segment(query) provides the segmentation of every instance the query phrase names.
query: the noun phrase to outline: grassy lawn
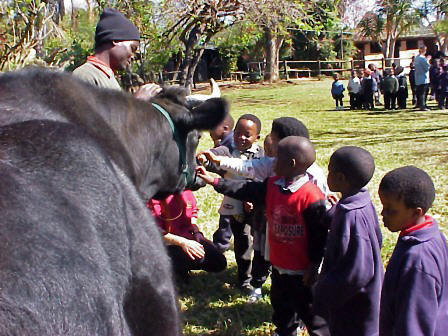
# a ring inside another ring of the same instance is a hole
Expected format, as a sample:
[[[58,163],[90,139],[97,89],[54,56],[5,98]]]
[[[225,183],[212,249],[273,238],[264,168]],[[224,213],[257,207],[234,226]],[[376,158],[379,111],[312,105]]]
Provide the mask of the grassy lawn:
[[[292,116],[298,118],[309,128],[311,137],[317,152],[317,162],[326,172],[329,158],[333,151],[344,145],[354,145],[363,147],[372,153],[376,162],[376,172],[368,186],[379,215],[381,208],[377,192],[379,182],[386,172],[397,167],[412,164],[425,170],[432,177],[436,187],[436,200],[430,212],[439,222],[445,234],[448,234],[447,217],[448,219],[448,179],[447,175],[448,155],[446,148],[448,140],[448,111],[435,110],[424,112],[411,110],[385,111],[380,107],[373,111],[335,111],[330,94],[331,80],[322,81],[303,81],[293,84],[280,84],[272,86],[259,85],[222,89],[223,95],[231,101],[231,113],[236,120],[242,113],[252,113],[258,116],[262,122],[261,145],[265,136],[269,133],[273,119],[283,116]],[[226,253],[230,265],[225,272],[215,275],[198,272],[193,274],[190,284],[179,289],[183,314],[185,335],[270,335],[273,330],[268,292],[269,282],[264,285],[264,299],[255,304],[247,304],[247,298],[240,293],[236,287],[236,271],[232,250]],[[219,223],[217,211],[222,198],[209,186],[195,193],[200,209],[199,226],[209,239]],[[386,231],[383,228],[383,259],[386,264],[394,247],[397,236]],[[207,149],[213,146],[208,134],[204,134],[198,149]],[[348,96],[344,103],[348,106]]]

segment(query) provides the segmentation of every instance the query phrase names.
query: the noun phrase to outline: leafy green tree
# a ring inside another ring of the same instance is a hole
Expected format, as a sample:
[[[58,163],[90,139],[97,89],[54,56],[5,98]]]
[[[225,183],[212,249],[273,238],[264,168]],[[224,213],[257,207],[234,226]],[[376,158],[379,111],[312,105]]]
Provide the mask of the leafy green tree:
[[[241,22],[217,34],[212,41],[216,45],[223,64],[223,73],[227,76],[233,71],[237,71],[237,62],[241,54],[250,52],[254,47],[262,36],[262,32],[254,24],[247,22]]]
[[[395,48],[396,42],[400,35],[410,30],[419,23],[419,18],[411,0],[378,0],[378,6],[376,11],[364,17],[359,26],[361,32],[363,36],[368,37],[377,42],[381,45],[385,58],[393,58],[395,53]]]
[[[206,46],[217,33],[226,29],[242,19],[244,13],[241,0],[229,0],[225,1],[213,0],[166,0],[163,4],[162,8],[165,19],[168,23],[165,34],[169,43],[178,39],[183,45],[183,55],[182,62],[180,66],[179,84],[189,88],[193,82],[193,75]]]
[[[244,4],[245,11],[248,19],[258,26],[263,31],[265,44],[264,48],[266,61],[266,66],[264,74],[266,80],[272,82],[279,79],[279,53],[284,41],[289,35],[287,28],[294,26],[305,16],[304,2],[291,0],[266,0],[254,1],[246,0]]]
[[[38,0],[30,0],[18,1],[15,0],[11,1],[0,1],[0,36],[1,40],[0,47],[0,71],[9,70],[26,65],[35,61],[35,56],[41,47],[44,40],[54,32],[54,27],[52,20],[54,12],[54,6],[48,4],[44,1]]]
[[[444,0],[425,0],[422,5],[418,7],[418,11],[421,17],[426,21],[428,25],[433,31],[436,35],[437,40],[440,50],[446,54],[447,54],[448,50],[448,1]]]
[[[266,65],[265,74],[265,79],[271,81],[276,81],[279,77],[279,71],[280,51],[283,44],[290,36],[289,28],[299,29],[303,31],[312,30],[318,32],[332,25],[337,21],[336,14],[336,9],[334,1],[320,0],[307,2],[294,0],[272,0],[252,1],[248,0],[245,4],[245,10],[249,19],[259,26],[264,31]]]
[[[89,11],[81,10],[77,10],[70,16],[65,16],[60,19],[59,24],[59,29],[64,33],[60,36],[47,38],[44,44],[43,53],[40,55],[48,66],[54,66],[62,68],[68,71],[72,71],[77,67],[84,63],[88,55],[93,54],[94,39],[94,35],[96,23],[96,19],[94,19]]]

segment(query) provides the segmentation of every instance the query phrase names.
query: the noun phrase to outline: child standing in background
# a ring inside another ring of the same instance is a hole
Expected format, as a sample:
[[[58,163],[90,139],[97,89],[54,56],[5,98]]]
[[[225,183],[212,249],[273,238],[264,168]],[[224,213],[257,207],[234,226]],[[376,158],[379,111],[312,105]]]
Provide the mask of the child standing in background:
[[[361,87],[361,81],[357,74],[357,72],[353,71],[351,73],[351,77],[349,80],[348,87],[347,87],[349,92],[350,98],[350,109],[354,110],[359,108],[360,95]]]
[[[364,71],[364,75],[363,79],[361,83],[361,89],[364,108],[365,109],[373,110],[375,105],[374,104],[374,94],[377,90],[377,82],[372,78],[371,73],[372,73],[370,69],[366,68]]]
[[[406,109],[406,101],[408,97],[408,89],[406,76],[404,72],[404,68],[402,66],[398,66],[395,71],[396,71],[396,77],[398,81],[398,87],[397,100],[398,108],[401,109]]]
[[[334,82],[333,80],[331,91],[332,96],[335,101],[336,105],[336,110],[343,110],[343,97],[344,97],[343,93],[345,90],[343,83],[339,80],[339,76],[336,72],[333,76]]]
[[[440,89],[440,94],[438,103],[439,109],[448,109],[448,65],[445,65],[444,68],[443,72],[440,77],[440,83],[439,81]]]
[[[398,81],[394,75],[392,69],[387,69],[383,71],[385,75],[381,83],[381,90],[384,96],[384,105],[386,110],[392,110],[396,109],[396,100],[398,89]]]

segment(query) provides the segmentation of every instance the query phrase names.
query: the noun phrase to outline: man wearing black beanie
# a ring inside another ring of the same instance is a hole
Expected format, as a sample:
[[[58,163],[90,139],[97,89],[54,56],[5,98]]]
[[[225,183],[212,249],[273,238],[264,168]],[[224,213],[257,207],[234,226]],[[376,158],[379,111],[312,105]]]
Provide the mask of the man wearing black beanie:
[[[73,74],[83,80],[97,86],[110,89],[121,90],[121,87],[115,77],[115,72],[119,70],[125,70],[131,63],[132,58],[139,47],[140,34],[136,26],[120,12],[114,9],[106,8],[101,15],[96,27],[95,38],[95,50],[94,55],[88,57],[86,63],[74,70]],[[148,84],[141,87],[135,94],[136,98],[149,99],[161,90],[159,86],[154,84]]]

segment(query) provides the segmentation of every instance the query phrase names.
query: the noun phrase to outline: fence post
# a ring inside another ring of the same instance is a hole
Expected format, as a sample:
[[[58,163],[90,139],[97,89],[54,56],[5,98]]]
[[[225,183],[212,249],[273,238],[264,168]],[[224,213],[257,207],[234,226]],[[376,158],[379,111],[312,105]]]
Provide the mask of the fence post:
[[[354,61],[352,58],[350,61],[350,65],[351,71],[354,71],[355,67],[354,66]]]
[[[318,74],[320,77],[321,73],[321,65],[320,60],[316,61],[318,62]]]
[[[385,69],[385,61],[384,56],[381,60],[382,62],[382,71],[386,70]]]
[[[285,74],[286,80],[289,80],[289,76],[287,68],[287,62],[288,61],[284,60],[284,64]]]

